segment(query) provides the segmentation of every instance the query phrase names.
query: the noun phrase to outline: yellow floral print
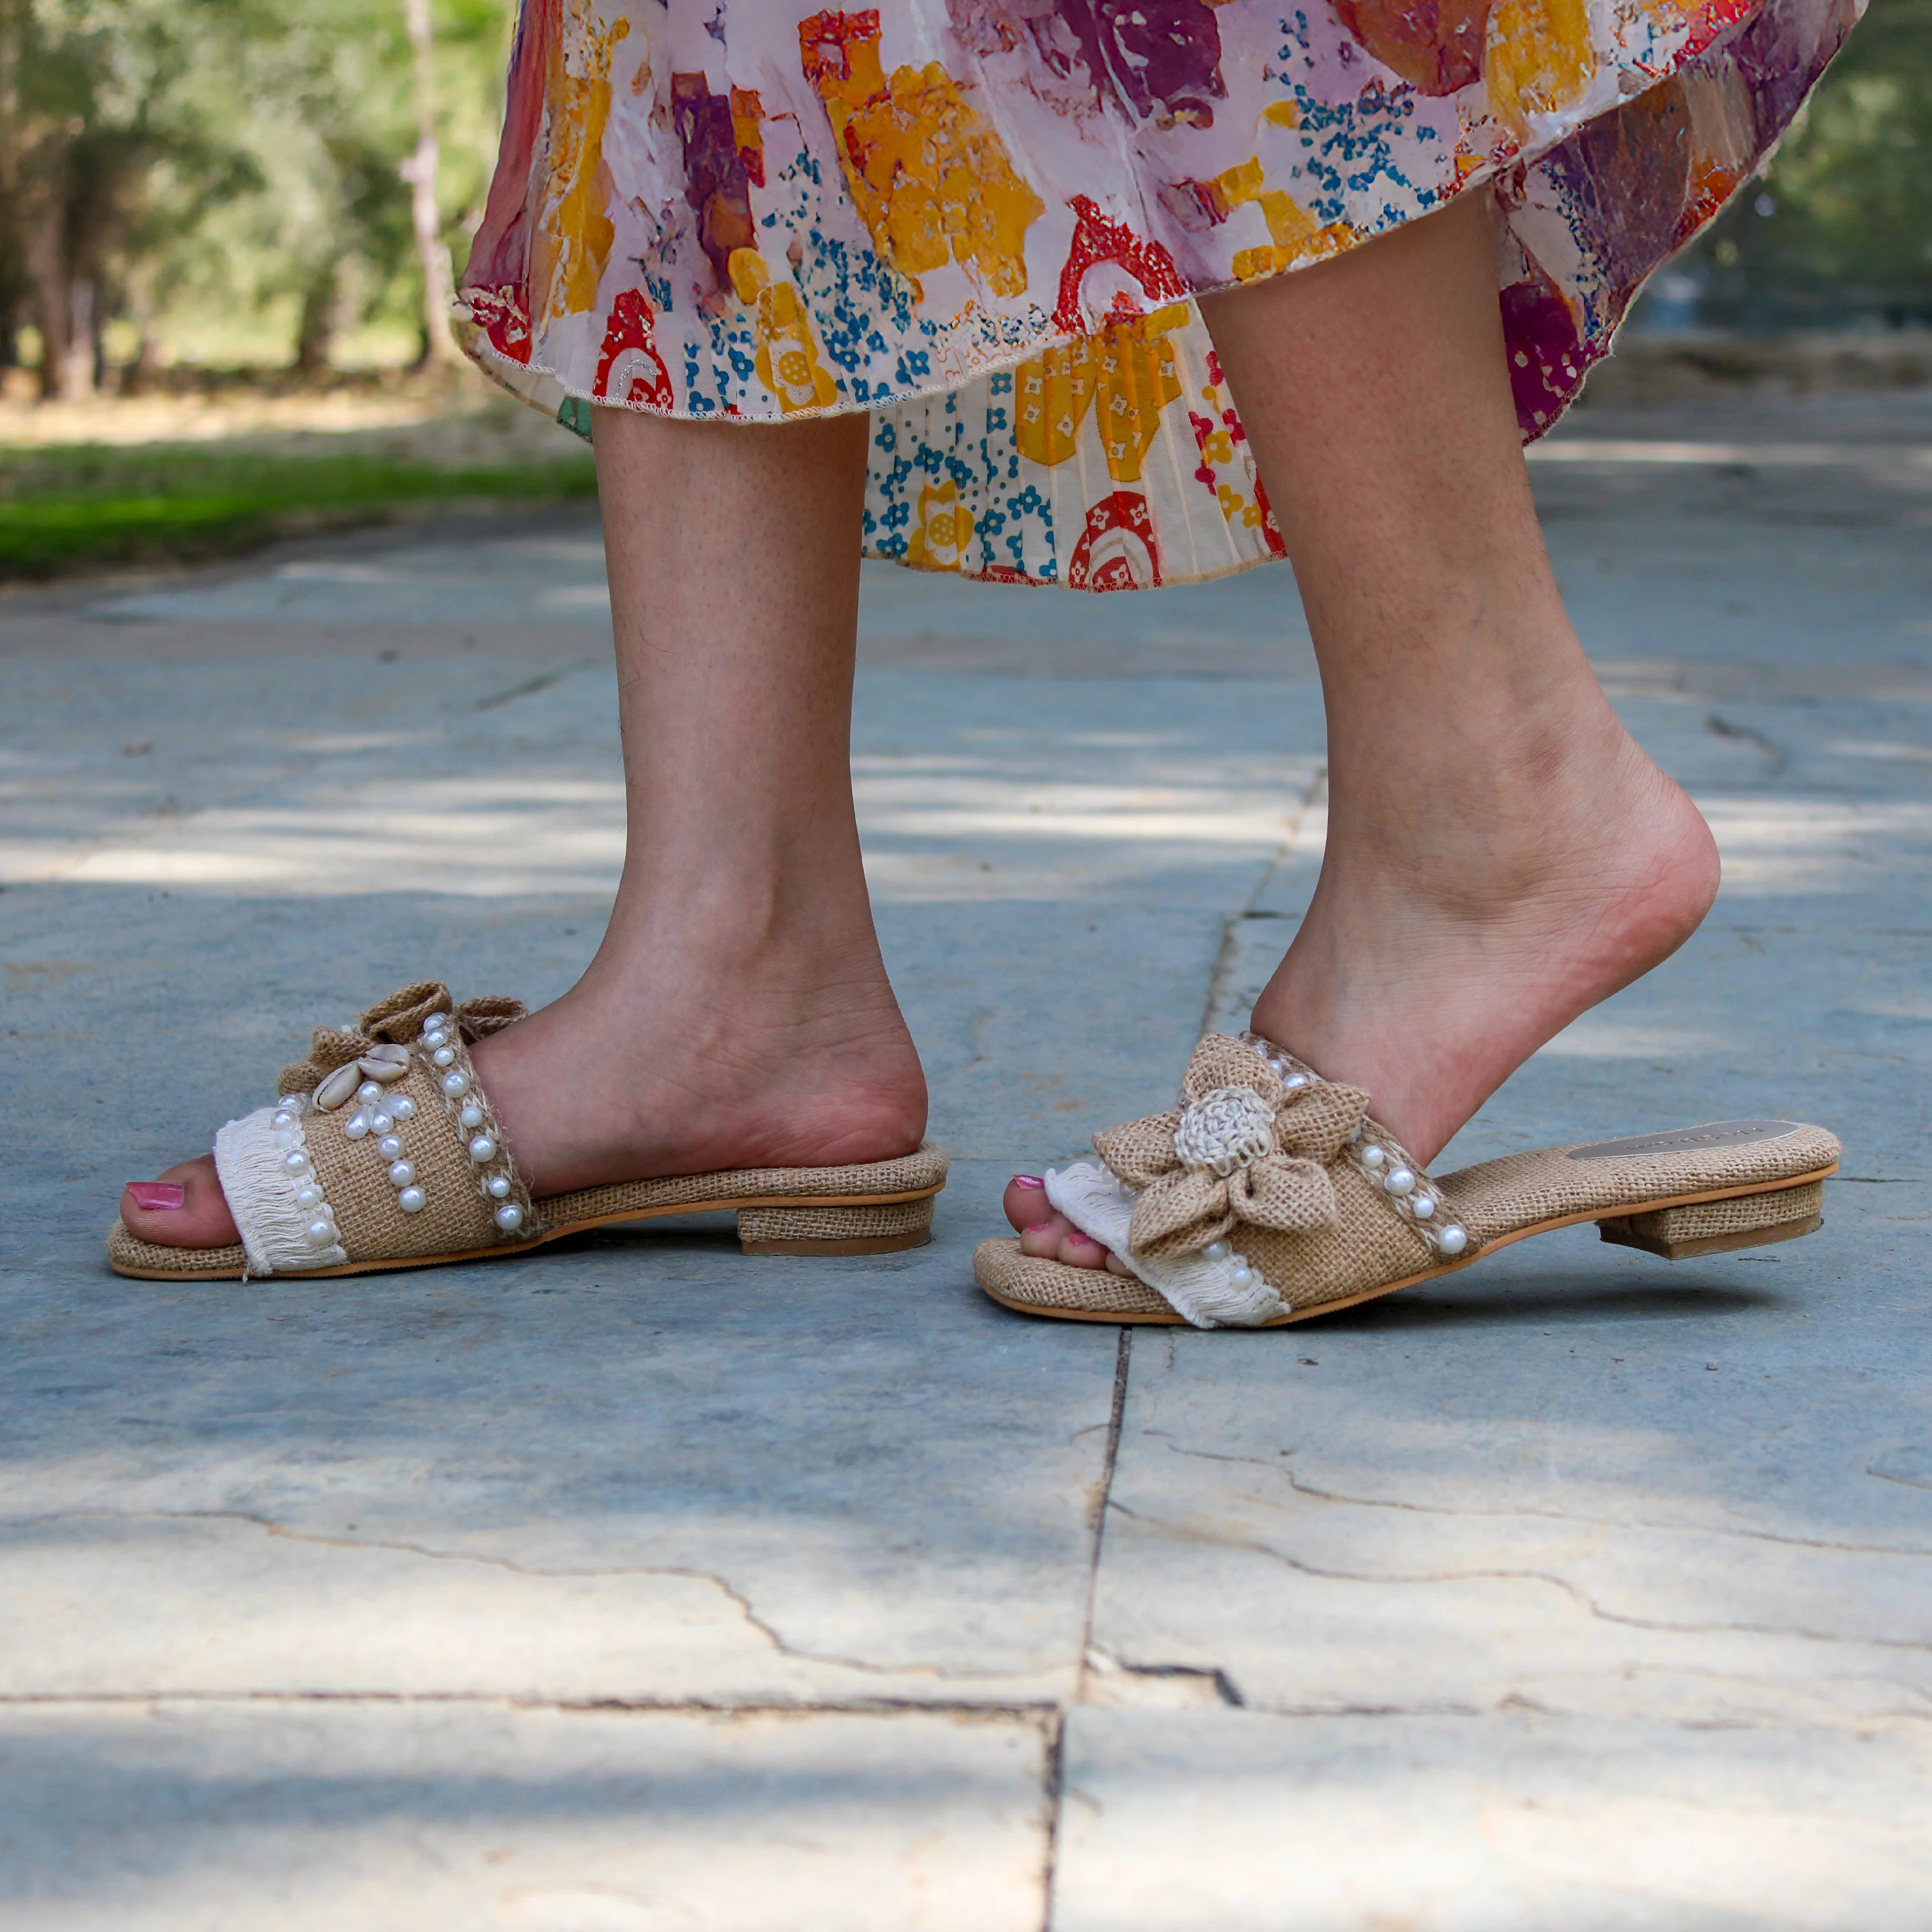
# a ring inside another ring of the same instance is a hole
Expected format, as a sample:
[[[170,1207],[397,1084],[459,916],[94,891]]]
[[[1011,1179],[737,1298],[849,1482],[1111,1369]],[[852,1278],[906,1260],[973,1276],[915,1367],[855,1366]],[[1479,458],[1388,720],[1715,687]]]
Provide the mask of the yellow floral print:
[[[1588,90],[1596,65],[1585,0],[1496,0],[1488,20],[1484,76],[1489,106],[1498,118],[1522,140],[1528,135],[1530,114],[1556,114],[1577,104]]]
[[[561,105],[552,116],[558,135],[550,152],[544,200],[543,233],[548,243],[549,313],[556,316],[585,313],[597,307],[598,291],[614,239],[615,229],[604,208],[604,190],[599,181],[602,144],[613,103],[610,73],[613,50],[629,34],[629,22],[620,16],[601,32],[596,28],[586,0],[573,0],[573,34],[559,43],[550,98]],[[572,73],[562,50],[566,46],[580,54],[584,70]]]
[[[1318,260],[1341,251],[1354,237],[1346,222],[1318,225],[1284,190],[1268,188],[1264,168],[1258,156],[1221,173],[1208,184],[1223,215],[1234,208],[1252,202],[1259,208],[1272,244],[1234,251],[1231,264],[1236,278],[1244,281],[1274,274],[1304,260]]]
[[[959,571],[965,561],[964,553],[976,525],[970,513],[958,503],[957,487],[950,478],[939,486],[923,485],[916,504],[916,520],[908,537],[907,562],[914,567],[934,570]]]
[[[788,280],[772,286],[767,266],[754,250],[736,249],[728,259],[731,280],[740,301],[754,310],[757,340],[754,363],[759,380],[779,400],[782,412],[830,407],[838,398],[836,380],[822,363],[808,315],[795,288]]]
[[[1138,482],[1147,452],[1159,432],[1161,412],[1183,393],[1168,333],[1186,326],[1189,312],[1186,304],[1174,304],[1064,346],[1020,365],[1014,372],[1017,441],[1022,454],[1048,466],[1065,460],[1074,453],[1083,420],[1092,408],[1107,471],[1115,482]]]
[[[817,15],[800,24],[806,73],[824,104],[852,199],[871,233],[876,253],[913,281],[915,302],[922,298],[918,275],[944,266],[950,258],[982,275],[995,294],[1014,297],[1026,289],[1025,231],[1045,212],[1044,204],[1012,168],[999,134],[969,106],[959,86],[939,64],[896,68],[888,82],[881,68],[877,14]]]

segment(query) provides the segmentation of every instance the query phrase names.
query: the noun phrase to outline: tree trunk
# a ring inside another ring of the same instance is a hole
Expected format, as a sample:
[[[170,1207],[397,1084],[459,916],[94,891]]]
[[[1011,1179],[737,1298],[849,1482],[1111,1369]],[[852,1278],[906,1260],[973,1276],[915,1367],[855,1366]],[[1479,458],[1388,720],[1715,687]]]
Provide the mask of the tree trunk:
[[[404,0],[405,18],[414,56],[414,87],[419,136],[415,152],[398,171],[411,187],[412,226],[423,278],[424,328],[430,360],[446,366],[460,366],[464,359],[455,338],[450,318],[454,281],[448,254],[441,239],[436,183],[440,155],[436,128],[434,56],[429,0]]]
[[[58,197],[44,180],[34,184],[22,219],[27,271],[32,289],[34,320],[40,338],[40,356],[38,375],[41,400],[60,399],[70,365],[69,347],[73,310],[66,267],[62,208]]]
[[[302,376],[311,379],[320,376],[328,367],[340,306],[336,276],[333,269],[316,275],[304,291],[296,345],[296,369]]]

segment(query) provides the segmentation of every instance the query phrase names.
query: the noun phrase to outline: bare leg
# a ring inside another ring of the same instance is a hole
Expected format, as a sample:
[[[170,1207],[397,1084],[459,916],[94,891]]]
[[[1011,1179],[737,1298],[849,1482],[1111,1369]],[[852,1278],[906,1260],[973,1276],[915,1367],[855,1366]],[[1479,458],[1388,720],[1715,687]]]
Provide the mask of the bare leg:
[[[628,803],[627,862],[605,939],[582,980],[553,1006],[477,1046],[474,1058],[534,1192],[739,1165],[831,1163],[891,1157],[914,1148],[924,1130],[927,1096],[917,1056],[884,974],[867,897],[850,789],[849,741],[867,418],[856,415],[785,427],[699,425],[598,410],[596,442],[614,617]],[[122,1216],[142,1238],[177,1245],[212,1245],[236,1238],[206,1158],[164,1175],[186,1190],[182,1208],[150,1209],[124,1196]]]
[[[1288,545],[1321,667],[1328,718],[1330,824],[1322,870],[1308,915],[1254,1010],[1255,1029],[1374,1097],[1377,1115],[1423,1160],[1432,1156],[1520,1063],[1580,1013],[1659,963],[1696,928],[1715,893],[1717,852],[1696,808],[1629,739],[1604,698],[1564,614],[1538,525],[1510,394],[1496,294],[1491,203],[1477,196],[1338,260],[1202,304]],[[1096,1264],[1032,1189],[1015,1186],[1006,1204],[1029,1251]]]

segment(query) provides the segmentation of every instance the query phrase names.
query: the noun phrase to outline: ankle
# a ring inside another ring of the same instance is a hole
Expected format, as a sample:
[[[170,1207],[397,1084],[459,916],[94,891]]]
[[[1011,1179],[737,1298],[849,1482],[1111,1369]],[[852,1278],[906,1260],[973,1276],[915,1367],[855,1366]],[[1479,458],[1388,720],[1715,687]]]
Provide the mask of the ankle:
[[[1672,842],[1702,831],[1702,820],[1678,788],[1642,753],[1605,703],[1598,712],[1523,719],[1489,738],[1460,736],[1440,754],[1331,766],[1329,856],[1334,874],[1452,911],[1483,916],[1534,898],[1552,886],[1574,887],[1584,874],[1606,864],[1612,873],[1654,837]]]

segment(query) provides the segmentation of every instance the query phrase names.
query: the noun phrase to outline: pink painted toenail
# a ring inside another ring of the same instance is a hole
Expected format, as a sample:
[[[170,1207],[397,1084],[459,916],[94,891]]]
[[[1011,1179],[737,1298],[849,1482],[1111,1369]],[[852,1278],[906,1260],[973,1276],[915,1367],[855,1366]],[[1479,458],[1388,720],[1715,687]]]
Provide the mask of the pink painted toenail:
[[[1045,1184],[1042,1178],[1028,1175],[1016,1174],[1012,1177],[1011,1184],[1029,1190],[1043,1189]]]
[[[1023,1229],[1023,1232],[1037,1233],[1050,1231],[1053,1224],[1049,1220],[1028,1225]]]
[[[184,1204],[184,1186],[179,1184],[147,1183],[127,1183],[126,1191],[139,1208],[150,1211],[180,1210]]]

